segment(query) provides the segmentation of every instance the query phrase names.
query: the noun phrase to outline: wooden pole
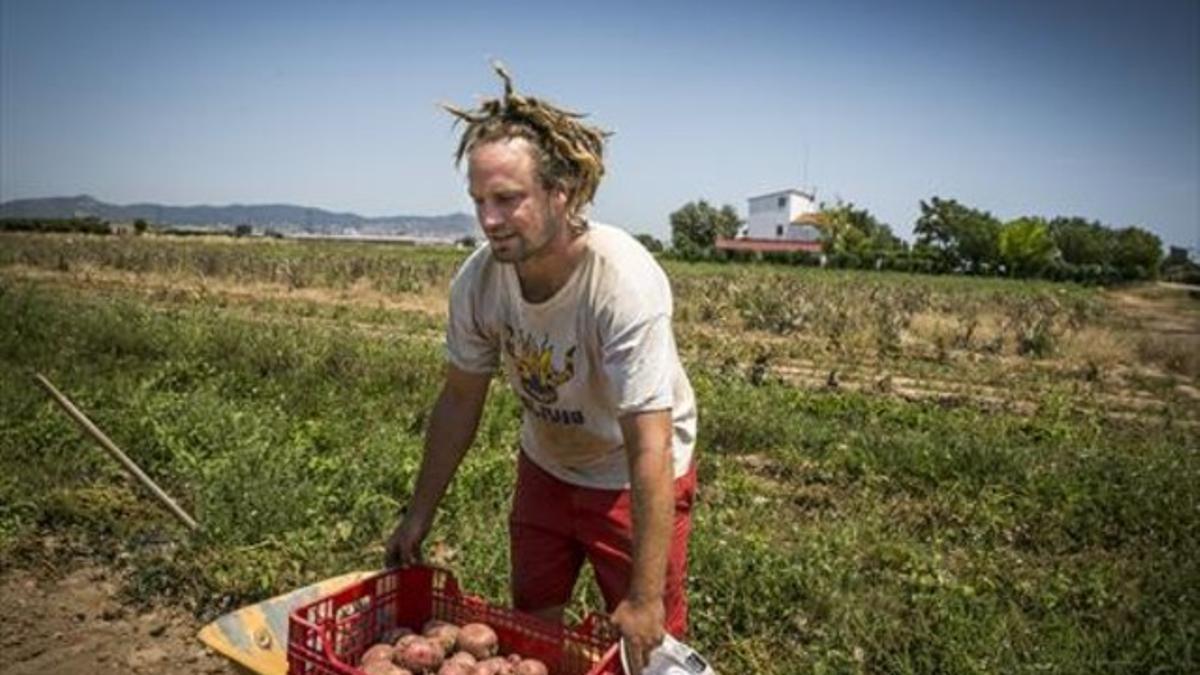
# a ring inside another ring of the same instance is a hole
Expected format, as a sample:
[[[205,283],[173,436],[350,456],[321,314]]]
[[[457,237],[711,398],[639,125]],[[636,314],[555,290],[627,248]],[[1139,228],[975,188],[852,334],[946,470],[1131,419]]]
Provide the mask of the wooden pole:
[[[64,395],[60,392],[41,374],[35,373],[36,380],[50,395],[76,422],[83,430],[95,440],[132,475],[144,486],[185,525],[193,531],[199,530],[199,525],[97,427]]]

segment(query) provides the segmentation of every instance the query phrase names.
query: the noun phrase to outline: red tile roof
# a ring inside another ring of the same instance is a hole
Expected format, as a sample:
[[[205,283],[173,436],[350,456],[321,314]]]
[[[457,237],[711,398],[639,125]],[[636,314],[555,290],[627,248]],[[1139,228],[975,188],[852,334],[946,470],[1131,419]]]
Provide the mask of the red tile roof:
[[[806,241],[774,239],[740,238],[730,239],[719,236],[715,244],[717,249],[722,250],[760,252],[793,252],[800,251],[821,252],[821,241]]]

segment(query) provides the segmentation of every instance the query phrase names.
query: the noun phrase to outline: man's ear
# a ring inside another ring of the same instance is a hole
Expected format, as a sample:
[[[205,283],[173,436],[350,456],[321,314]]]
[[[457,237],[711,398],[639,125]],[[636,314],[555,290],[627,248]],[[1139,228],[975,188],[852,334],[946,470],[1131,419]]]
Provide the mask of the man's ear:
[[[569,191],[567,187],[561,186],[553,187],[550,193],[550,197],[551,201],[560,214],[566,215],[566,211],[569,200]]]

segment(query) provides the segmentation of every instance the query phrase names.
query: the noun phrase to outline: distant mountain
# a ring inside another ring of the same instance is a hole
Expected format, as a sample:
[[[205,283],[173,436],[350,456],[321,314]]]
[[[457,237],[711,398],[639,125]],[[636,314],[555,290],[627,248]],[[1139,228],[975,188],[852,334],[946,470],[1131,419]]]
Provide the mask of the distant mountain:
[[[154,225],[220,229],[226,229],[239,225],[249,225],[258,230],[270,229],[284,233],[354,234],[375,235],[404,235],[445,239],[456,239],[466,236],[479,236],[474,216],[462,213],[434,216],[401,215],[370,218],[351,213],[338,213],[316,208],[287,204],[170,206],[152,203],[117,205],[100,201],[88,195],[13,200],[0,203],[0,218],[67,218],[93,216],[115,223],[130,222],[142,219]]]

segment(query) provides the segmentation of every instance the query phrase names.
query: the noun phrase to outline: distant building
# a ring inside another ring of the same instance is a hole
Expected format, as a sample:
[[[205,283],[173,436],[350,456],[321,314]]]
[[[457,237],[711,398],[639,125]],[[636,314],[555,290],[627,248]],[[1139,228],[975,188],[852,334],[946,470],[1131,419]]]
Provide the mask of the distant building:
[[[1166,264],[1183,262],[1185,261],[1193,265],[1200,265],[1200,247],[1191,247],[1169,246]]]
[[[762,252],[780,252],[801,251],[820,252],[823,221],[814,194],[795,189],[789,189],[748,198],[748,218],[741,232],[733,239],[719,237],[716,243],[717,249]]]

